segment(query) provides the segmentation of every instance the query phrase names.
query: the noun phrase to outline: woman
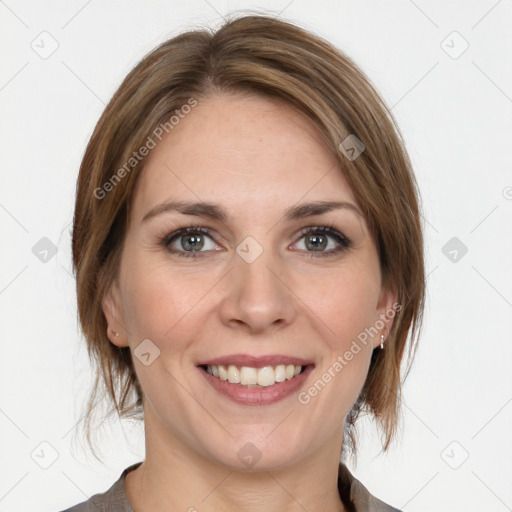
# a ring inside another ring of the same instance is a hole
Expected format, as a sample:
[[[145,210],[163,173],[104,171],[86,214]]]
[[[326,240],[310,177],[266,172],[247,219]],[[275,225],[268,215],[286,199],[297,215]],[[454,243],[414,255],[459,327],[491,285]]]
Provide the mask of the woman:
[[[102,383],[121,417],[144,413],[146,459],[125,469],[111,488],[68,510],[140,511],[189,510],[398,511],[370,494],[341,461],[356,450],[355,423],[361,412],[370,411],[383,429],[385,451],[396,433],[402,381],[400,367],[407,345],[410,365],[416,345],[424,301],[423,245],[417,187],[403,143],[391,115],[370,82],[349,58],[325,41],[289,23],[264,16],[246,16],[228,21],[217,32],[191,31],[168,40],[145,57],[125,79],[98,122],[83,159],[78,180],[73,236],[73,253],[80,320],[91,354],[99,369],[88,412],[88,436],[93,405]]]

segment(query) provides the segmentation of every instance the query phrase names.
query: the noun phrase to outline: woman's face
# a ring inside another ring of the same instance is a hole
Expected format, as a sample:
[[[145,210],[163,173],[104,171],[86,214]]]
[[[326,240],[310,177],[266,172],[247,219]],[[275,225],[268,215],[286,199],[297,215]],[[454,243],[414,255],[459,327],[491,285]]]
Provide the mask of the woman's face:
[[[392,324],[387,314],[397,298],[382,289],[378,255],[366,225],[339,165],[307,118],[279,102],[254,96],[220,95],[200,101],[150,153],[134,197],[117,280],[103,302],[109,325],[109,338],[118,346],[129,346],[145,397],[146,431],[208,460],[233,468],[276,468],[288,466],[322,450],[340,453],[344,419],[360,392],[368,371],[372,351]],[[162,205],[175,202],[216,204],[213,217],[209,208],[195,206],[186,213]],[[210,370],[220,376],[211,376],[199,365],[223,358],[229,381],[223,380],[223,367]],[[302,205],[323,202],[339,202],[343,205],[318,213]],[[306,366],[305,373],[286,380],[286,365]],[[194,226],[207,230],[172,235],[179,229]],[[247,383],[259,378],[262,388],[234,382],[242,376]],[[119,337],[112,337],[111,329],[119,331]]]

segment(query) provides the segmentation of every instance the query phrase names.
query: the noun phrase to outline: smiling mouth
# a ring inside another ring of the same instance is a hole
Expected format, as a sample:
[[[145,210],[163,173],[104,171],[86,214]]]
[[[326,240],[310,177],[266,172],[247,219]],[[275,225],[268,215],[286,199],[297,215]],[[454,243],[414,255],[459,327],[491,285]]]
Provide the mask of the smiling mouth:
[[[232,384],[237,384],[242,387],[255,388],[262,388],[272,386],[292,379],[303,373],[309,365],[284,365],[266,366],[257,368],[245,366],[239,367],[235,365],[201,365],[199,366],[203,371],[220,380],[227,381]]]

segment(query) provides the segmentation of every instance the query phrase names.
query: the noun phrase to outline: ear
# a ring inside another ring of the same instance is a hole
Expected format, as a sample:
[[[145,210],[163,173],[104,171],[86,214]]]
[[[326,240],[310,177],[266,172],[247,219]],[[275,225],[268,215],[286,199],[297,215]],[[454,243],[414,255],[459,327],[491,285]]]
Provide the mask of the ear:
[[[122,347],[128,347],[127,332],[124,326],[124,319],[120,305],[120,292],[116,281],[114,281],[107,293],[105,295],[102,301],[102,306],[105,317],[107,321],[107,336],[112,343],[117,346]]]
[[[385,343],[393,326],[395,317],[397,315],[401,308],[398,301],[398,292],[395,286],[389,287],[382,287],[380,293],[376,311],[377,315],[375,323],[375,327],[379,332],[377,336],[375,336],[373,344],[375,348],[379,347],[381,342],[381,335],[384,335],[384,343]]]

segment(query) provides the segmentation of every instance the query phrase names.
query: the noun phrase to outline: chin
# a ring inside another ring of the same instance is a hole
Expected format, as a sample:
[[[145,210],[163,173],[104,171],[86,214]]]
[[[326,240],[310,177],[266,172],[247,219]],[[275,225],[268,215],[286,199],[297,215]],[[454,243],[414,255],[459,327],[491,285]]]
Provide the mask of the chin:
[[[275,432],[269,436],[270,429],[260,429],[260,434],[249,434],[246,429],[243,435],[231,437],[226,435],[226,445],[217,444],[211,449],[206,448],[210,458],[217,464],[223,465],[233,471],[244,472],[276,471],[287,467],[296,462],[300,458],[295,447],[290,446],[290,439],[284,435],[280,435]],[[299,444],[296,449],[301,449]]]

